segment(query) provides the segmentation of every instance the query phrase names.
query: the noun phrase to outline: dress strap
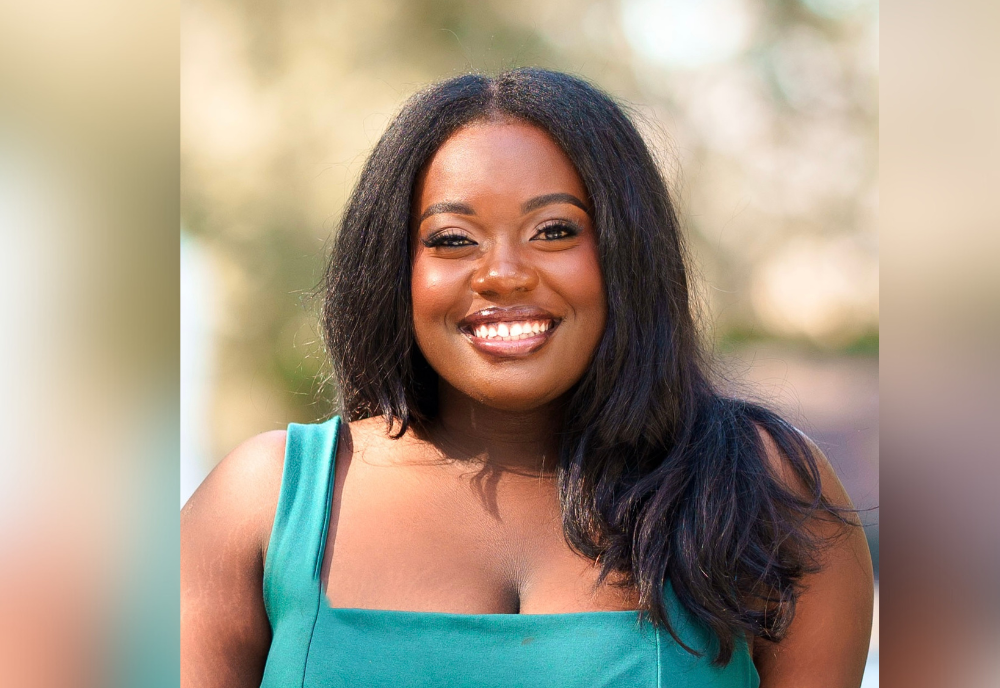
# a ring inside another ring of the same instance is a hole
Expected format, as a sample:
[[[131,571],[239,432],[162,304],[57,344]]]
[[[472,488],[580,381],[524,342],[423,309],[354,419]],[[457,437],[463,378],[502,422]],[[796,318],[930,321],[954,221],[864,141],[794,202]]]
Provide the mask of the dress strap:
[[[321,590],[319,579],[329,524],[335,472],[335,459],[341,419],[336,416],[321,424],[289,424],[280,493],[264,566],[263,589],[265,607],[272,624],[292,607],[300,608],[317,604],[317,592]]]

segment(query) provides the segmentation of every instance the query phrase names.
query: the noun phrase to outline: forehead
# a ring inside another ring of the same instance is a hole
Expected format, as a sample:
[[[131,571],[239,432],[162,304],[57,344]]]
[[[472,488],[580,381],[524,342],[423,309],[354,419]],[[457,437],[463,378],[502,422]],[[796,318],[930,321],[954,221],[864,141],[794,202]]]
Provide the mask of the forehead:
[[[572,163],[562,150],[544,131],[532,125],[520,122],[483,122],[463,127],[450,137],[433,155],[419,179],[414,199],[419,209],[441,200],[475,202],[508,201],[516,204],[547,193],[567,192],[585,200],[587,196],[584,185]]]

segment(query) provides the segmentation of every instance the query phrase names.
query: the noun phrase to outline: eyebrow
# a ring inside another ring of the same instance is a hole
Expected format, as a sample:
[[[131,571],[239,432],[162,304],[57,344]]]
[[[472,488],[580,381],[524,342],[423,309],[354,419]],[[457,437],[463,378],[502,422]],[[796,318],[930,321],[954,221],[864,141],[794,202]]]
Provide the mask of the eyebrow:
[[[522,213],[527,213],[551,204],[564,203],[573,205],[588,213],[590,212],[584,202],[571,194],[561,192],[548,194],[536,197],[526,202],[522,205]]]
[[[559,192],[539,196],[526,201],[521,208],[523,214],[527,213],[552,204],[565,203],[576,206],[589,214],[589,210],[582,200],[568,193]],[[432,215],[449,213],[473,216],[477,215],[472,207],[467,204],[459,202],[440,202],[428,206],[420,216],[418,220],[418,225]]]
[[[430,205],[419,217],[418,223],[422,223],[426,219],[434,214],[450,213],[473,216],[477,214],[469,205],[459,202],[441,202]]]

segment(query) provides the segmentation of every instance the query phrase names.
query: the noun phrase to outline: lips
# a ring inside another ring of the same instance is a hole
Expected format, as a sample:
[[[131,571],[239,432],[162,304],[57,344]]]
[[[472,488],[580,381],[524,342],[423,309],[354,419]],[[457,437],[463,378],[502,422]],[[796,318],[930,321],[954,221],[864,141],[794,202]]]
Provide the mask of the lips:
[[[562,320],[545,310],[532,306],[516,306],[507,308],[491,307],[479,311],[468,316],[458,323],[459,329],[479,351],[495,356],[516,357],[531,354],[547,342]]]

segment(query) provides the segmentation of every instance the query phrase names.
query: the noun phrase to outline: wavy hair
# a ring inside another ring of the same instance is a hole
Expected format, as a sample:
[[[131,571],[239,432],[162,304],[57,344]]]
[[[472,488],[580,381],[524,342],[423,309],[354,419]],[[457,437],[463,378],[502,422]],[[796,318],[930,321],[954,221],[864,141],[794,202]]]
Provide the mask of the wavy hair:
[[[464,75],[434,85],[408,99],[370,154],[344,213],[326,274],[323,330],[347,420],[382,415],[394,437],[434,417],[437,406],[437,376],[415,344],[410,287],[411,267],[410,236],[412,195],[417,176],[438,147],[460,127],[482,119],[516,119],[540,127],[563,149],[584,182],[593,210],[608,306],[607,327],[587,371],[569,394],[562,431],[558,477],[564,533],[572,548],[600,563],[602,580],[615,579],[638,590],[640,609],[688,649],[671,626],[664,591],[669,582],[679,602],[719,640],[714,663],[729,663],[738,635],[780,639],[793,616],[803,576],[815,569],[817,541],[806,525],[819,511],[843,518],[823,497],[817,460],[803,436],[779,416],[759,405],[725,396],[712,381],[692,315],[679,222],[660,169],[624,108],[595,86],[570,75],[538,69],[518,69],[495,76]],[[769,436],[802,489],[796,492],[776,473],[762,436]]]

